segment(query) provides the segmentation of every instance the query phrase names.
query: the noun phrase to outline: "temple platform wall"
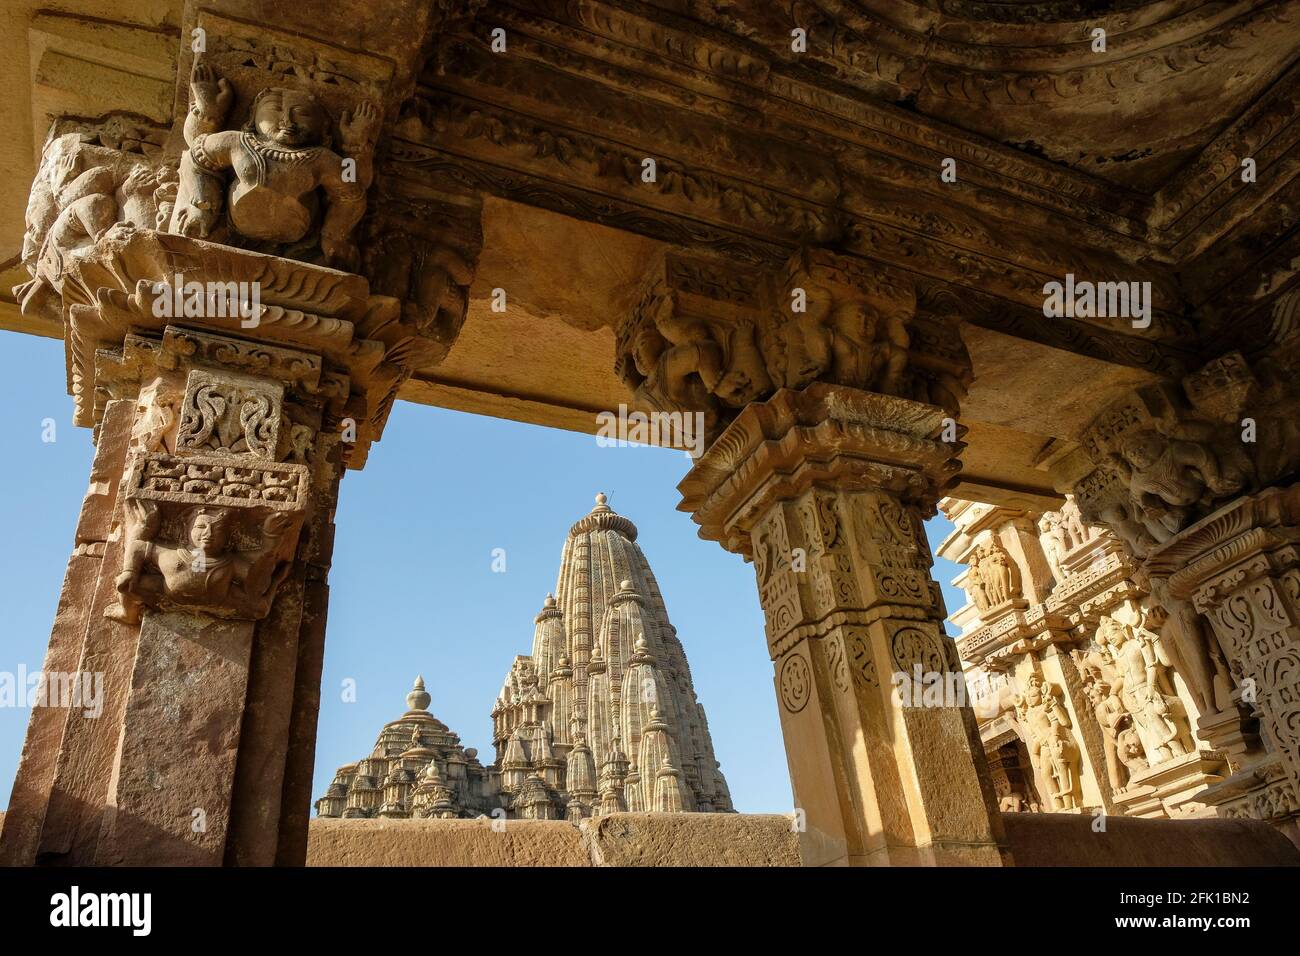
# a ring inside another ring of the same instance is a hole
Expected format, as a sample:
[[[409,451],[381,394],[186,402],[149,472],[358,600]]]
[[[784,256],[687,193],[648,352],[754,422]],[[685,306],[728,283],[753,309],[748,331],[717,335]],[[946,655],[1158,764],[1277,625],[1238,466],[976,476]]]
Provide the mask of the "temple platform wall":
[[[746,814],[652,814],[622,813],[603,817],[580,828],[563,821],[508,821],[498,833],[487,820],[400,820],[314,819],[310,824],[308,866],[798,866],[798,840],[789,816]],[[1171,821],[1108,817],[1106,833],[1093,832],[1091,815],[1010,813],[1001,815],[1016,865],[1119,866],[1300,866],[1300,851],[1275,828],[1255,820],[1217,820]]]
[[[798,866],[798,841],[787,816],[750,814],[623,814],[611,815],[582,830],[564,821],[509,821],[504,832],[494,832],[487,820],[373,820],[317,819],[311,820],[307,862],[309,866],[729,866]],[[1108,818],[1106,833],[1093,833],[1089,817],[1065,814],[1004,813],[1002,818],[1016,864],[1029,866],[1300,866],[1300,850],[1269,824],[1248,820],[1161,821],[1132,818]]]

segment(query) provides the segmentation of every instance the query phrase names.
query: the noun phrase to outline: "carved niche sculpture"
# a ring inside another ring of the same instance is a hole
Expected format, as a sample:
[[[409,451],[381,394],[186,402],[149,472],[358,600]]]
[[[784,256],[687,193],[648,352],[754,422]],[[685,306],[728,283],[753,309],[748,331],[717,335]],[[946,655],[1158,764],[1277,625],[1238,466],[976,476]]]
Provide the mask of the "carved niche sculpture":
[[[1057,583],[1064,581],[1070,572],[1066,564],[1066,556],[1106,533],[1106,529],[1090,524],[1084,520],[1073,497],[1068,498],[1058,511],[1044,513],[1039,518],[1038,527],[1042,549]]]
[[[981,613],[1023,596],[1019,569],[1004,547],[994,539],[977,546],[971,557],[967,579],[972,587],[972,597]]]
[[[1030,755],[1049,789],[1053,808],[1057,810],[1070,810],[1079,807],[1080,752],[1071,732],[1072,723],[1062,701],[1060,689],[1033,673],[1027,680],[1024,693],[1018,696],[1015,703],[1017,717],[1028,739]]]
[[[352,272],[359,268],[359,255],[350,235],[365,211],[366,192],[373,177],[371,155],[380,117],[373,103],[365,102],[339,118],[338,133],[342,156],[332,150],[331,118],[319,100],[309,91],[280,87],[263,88],[255,97],[242,130],[222,129],[234,98],[234,88],[209,66],[196,59],[190,82],[191,104],[183,129],[188,148],[181,160],[180,185],[169,231],[197,238],[207,238],[296,258],[309,258],[317,242],[325,263]],[[322,211],[320,192],[326,196]]]

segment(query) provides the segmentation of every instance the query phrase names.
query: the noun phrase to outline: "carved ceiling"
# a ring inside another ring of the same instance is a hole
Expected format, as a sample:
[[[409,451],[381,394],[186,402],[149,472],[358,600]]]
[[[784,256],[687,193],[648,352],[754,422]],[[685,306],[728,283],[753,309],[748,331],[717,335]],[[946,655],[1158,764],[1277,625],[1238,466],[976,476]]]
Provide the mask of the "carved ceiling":
[[[994,140],[1146,192],[1154,191],[1206,145],[1296,59],[1300,6],[1293,0],[1246,0],[1234,3],[1207,3],[1200,0],[1061,2],[965,2],[961,0],[798,0],[781,3],[660,3],[665,8],[692,7],[697,14],[750,37],[791,63],[799,60],[783,39],[796,25],[810,31],[808,61],[853,87]],[[1095,49],[1093,30],[1105,30],[1105,52]]]
[[[800,245],[823,245],[870,257],[987,296],[974,321],[1016,334],[1053,335],[1063,346],[1111,338],[1101,352],[1153,370],[1169,369],[1202,334],[1261,303],[1294,277],[1299,246],[1291,203],[1275,204],[1299,169],[1295,24],[1300,0],[1207,5],[1184,0],[1156,3],[909,3],[892,0],[729,0],[511,0],[492,4],[436,41],[416,91],[393,128],[387,168],[396,180],[439,189],[479,191],[752,265],[775,265]],[[1151,281],[1158,315],[1148,330],[1124,322],[1061,322],[1057,330],[1039,330],[1043,284],[1070,272],[1112,281]],[[1276,260],[1268,281],[1242,292],[1243,248]],[[1259,183],[1245,189],[1236,174],[1245,154],[1258,160]],[[941,183],[937,172],[944,157],[957,161],[958,182]],[[808,52],[791,51],[793,26],[808,29]],[[647,156],[658,163],[658,179],[647,185],[640,176]],[[1092,52],[1092,28],[1107,32],[1107,53]],[[508,38],[508,55],[490,49],[495,30]]]
[[[169,101],[183,102],[190,57],[181,42],[202,9],[394,62],[367,237],[455,235],[464,250],[482,248],[461,336],[441,366],[422,370],[403,392],[406,397],[575,428],[622,393],[611,368],[614,334],[652,261],[669,249],[766,274],[809,245],[865,259],[948,302],[976,363],[967,409],[992,438],[969,456],[971,474],[1020,485],[1032,486],[1038,454],[1072,409],[1050,401],[1057,381],[1105,379],[1106,385],[1179,377],[1211,355],[1263,339],[1272,302],[1300,274],[1299,0],[982,2],[918,0],[394,0],[353,36],[331,35],[308,6],[266,5],[255,0],[175,1],[165,13],[105,29],[93,13],[30,14],[28,28],[0,39],[7,84],[31,90],[30,140],[4,154],[28,174],[26,148],[40,146],[50,116],[141,118],[165,138]],[[1146,330],[1123,320],[1044,319],[1042,285],[1069,272],[1099,281],[1151,281],[1156,315]],[[26,175],[3,198],[5,259],[18,251]],[[1045,419],[1013,439],[1016,410],[1000,404],[1015,382]],[[495,288],[509,287],[512,312],[504,319],[486,306]],[[58,329],[23,324],[13,307],[0,309],[3,326],[58,335]],[[1257,161],[1256,183],[1240,180],[1242,157]],[[795,27],[808,30],[807,52],[790,49]],[[956,160],[957,181],[939,180],[945,158]],[[1093,51],[1093,28],[1106,30],[1106,53]],[[646,158],[657,163],[653,182],[641,177]],[[492,49],[500,30],[508,50]]]

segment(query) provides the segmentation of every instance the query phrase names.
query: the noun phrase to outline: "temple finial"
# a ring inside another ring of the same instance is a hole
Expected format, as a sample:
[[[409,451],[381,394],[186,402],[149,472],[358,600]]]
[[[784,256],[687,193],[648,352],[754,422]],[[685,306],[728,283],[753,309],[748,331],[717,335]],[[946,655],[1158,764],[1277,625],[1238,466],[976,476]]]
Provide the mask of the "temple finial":
[[[406,696],[407,709],[423,711],[427,710],[432,697],[427,693],[422,676],[417,676],[412,689]]]

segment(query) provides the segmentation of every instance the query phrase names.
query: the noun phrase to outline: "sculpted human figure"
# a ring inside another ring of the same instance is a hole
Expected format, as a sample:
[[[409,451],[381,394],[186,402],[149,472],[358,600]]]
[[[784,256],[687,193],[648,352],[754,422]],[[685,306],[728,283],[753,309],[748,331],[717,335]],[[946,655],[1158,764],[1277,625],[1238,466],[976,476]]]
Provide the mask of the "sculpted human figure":
[[[983,552],[981,545],[973,552],[966,578],[966,588],[978,610],[982,612],[988,610],[992,603],[989,599],[987,585],[983,575],[981,560]]]
[[[1113,790],[1118,791],[1125,786],[1126,776],[1119,758],[1118,737],[1125,727],[1130,726],[1130,717],[1108,682],[1100,678],[1095,678],[1085,682],[1085,692],[1093,709],[1094,715],[1103,733],[1104,749],[1109,781]]]
[[[1137,729],[1132,726],[1126,726],[1117,734],[1117,753],[1120,760],[1124,765],[1130,779],[1135,775],[1149,769],[1149,764],[1144,754],[1144,749]]]
[[[1069,551],[1080,546],[1095,536],[1095,532],[1084,522],[1077,503],[1073,498],[1069,498],[1062,506],[1058,516],[1065,550]]]
[[[808,284],[806,288],[806,310],[803,314],[796,313],[786,344],[787,386],[800,387],[818,379],[835,365],[834,346],[836,335],[832,320],[834,297],[830,287]]]
[[[791,368],[797,385],[824,377],[834,383],[897,395],[903,394],[903,377],[908,365],[910,338],[907,328],[907,311],[877,308],[862,295],[843,297],[824,286],[808,289],[808,311],[796,322],[789,346]]]
[[[903,395],[903,379],[909,362],[910,334],[907,327],[910,311],[903,309],[889,309],[880,314],[878,319],[872,321],[873,334],[870,340],[874,343],[873,364],[867,387],[888,395]],[[946,395],[955,391],[952,387],[945,383],[938,389]],[[952,406],[957,407],[954,393],[947,400]],[[941,400],[939,404],[947,405]]]
[[[169,167],[144,165],[96,165],[78,173],[81,161],[75,152],[66,152],[57,160],[44,210],[29,222],[24,241],[24,256],[34,277],[14,290],[23,312],[31,313],[46,291],[57,288],[71,258],[88,249],[112,228],[122,223],[123,228],[160,228],[170,215],[176,192],[176,172]]]
[[[984,597],[990,607],[1001,604],[1020,595],[1019,572],[1005,550],[994,541],[980,546],[976,549],[972,564],[972,568],[978,568],[978,576]]]
[[[1147,609],[1146,623],[1160,635],[1162,646],[1168,649],[1173,667],[1185,678],[1190,689],[1196,697],[1200,712],[1207,714],[1227,709],[1231,706],[1232,681],[1220,647],[1202,617],[1190,602],[1174,598],[1168,594],[1167,580],[1153,581],[1153,596],[1157,602]]]
[[[353,113],[344,113],[338,125],[342,157],[330,148],[330,118],[321,104],[309,92],[275,87],[262,90],[253,101],[247,123],[242,130],[221,130],[234,96],[230,83],[198,60],[191,74],[191,106],[183,128],[188,149],[182,158],[179,193],[170,231],[201,238],[217,234],[228,173],[230,176],[227,213],[232,230],[248,239],[293,248],[309,246],[318,223],[321,250],[329,264],[355,271],[359,255],[349,236],[365,210],[365,195],[373,176],[370,151],[378,126],[378,113],[372,104],[364,103]],[[319,193],[324,192],[327,206],[321,215]]]
[[[1068,810],[1077,808],[1078,770],[1080,759],[1079,750],[1070,731],[1072,725],[1068,714],[1059,698],[1057,689],[1036,674],[1032,674],[1027,681],[1025,691],[1016,701],[1016,713],[1029,738],[1029,751],[1050,787],[1054,810]]]
[[[1121,476],[1138,508],[1139,518],[1152,536],[1159,542],[1167,541],[1183,527],[1190,509],[1207,497],[1213,498],[1235,493],[1243,487],[1245,478],[1234,470],[1225,472],[1212,452],[1204,444],[1165,436],[1147,427],[1130,434],[1120,443],[1118,455],[1109,456],[1111,465]]]
[[[733,327],[728,338],[725,362],[726,369],[713,391],[727,406],[739,408],[759,398],[772,388],[772,383],[767,371],[766,365],[755,341],[755,331],[752,323],[742,322]]]
[[[1065,534],[1060,517],[1057,513],[1047,512],[1040,517],[1038,524],[1043,550],[1054,578],[1058,583],[1064,580],[1065,574],[1061,564],[1061,559],[1068,550],[1065,544]]]
[[[1177,698],[1166,696],[1161,689],[1162,679],[1161,666],[1150,633],[1143,631],[1141,637],[1133,628],[1110,616],[1101,618],[1096,638],[1104,653],[1116,669],[1115,690],[1131,717],[1150,764],[1157,764],[1186,753],[1176,716],[1178,705]]]
[[[652,318],[652,328],[643,328],[633,349],[638,369],[645,376],[652,390],[660,392],[677,408],[695,410],[711,407],[714,402],[711,393],[722,377],[724,370],[722,350],[702,321],[677,317],[674,298],[668,293],[657,300]]]
[[[294,520],[292,515],[275,511],[262,522],[263,543],[256,549],[240,552],[230,548],[230,511],[197,505],[188,512],[185,519],[186,541],[173,547],[156,541],[162,520],[155,502],[127,498],[128,526],[123,569],[115,579],[120,600],[105,611],[105,616],[126,623],[139,623],[143,606],[166,602],[195,607],[222,607],[242,598],[255,600],[273,593],[292,567],[280,554],[282,541]]]

